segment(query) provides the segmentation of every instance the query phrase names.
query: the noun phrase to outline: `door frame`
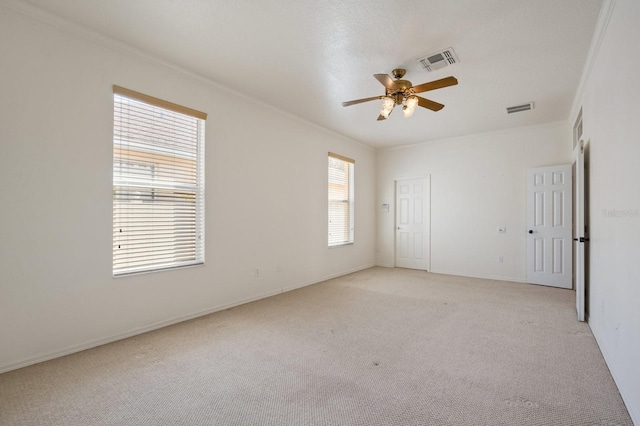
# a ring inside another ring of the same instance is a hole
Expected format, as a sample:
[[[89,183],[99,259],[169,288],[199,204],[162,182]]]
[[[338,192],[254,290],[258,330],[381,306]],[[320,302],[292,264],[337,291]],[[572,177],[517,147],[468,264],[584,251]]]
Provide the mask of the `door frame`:
[[[426,174],[422,175],[418,175],[393,178],[393,185],[394,189],[393,196],[394,204],[393,231],[393,268],[397,267],[396,263],[397,261],[397,243],[396,232],[398,208],[397,203],[397,192],[398,182],[405,180],[422,179],[426,181],[427,196],[425,198],[426,205],[423,206],[423,212],[426,217],[425,222],[427,229],[428,236],[426,244],[428,253],[427,260],[427,271],[431,272],[431,189],[431,174]]]
[[[527,226],[526,249],[526,274],[528,283],[568,289],[573,287],[573,196],[572,164],[559,164],[557,165],[531,168],[527,170],[527,185],[526,222]],[[553,272],[555,255],[553,240],[561,236],[561,261],[563,268],[561,273]],[[538,199],[542,210],[534,210],[536,206],[534,195],[537,186],[545,187],[542,199]],[[564,191],[560,197],[561,208],[557,208],[554,201],[556,192],[552,187],[565,187]],[[539,250],[536,250],[535,242],[541,238],[535,236],[541,227],[545,237]],[[542,256],[542,265],[543,271],[536,273],[535,252]],[[563,180],[559,183],[553,182],[554,170],[561,170],[564,175]],[[543,218],[543,224],[539,226],[535,225],[536,211]],[[551,220],[558,216],[563,225],[557,227]],[[542,176],[540,183],[536,184],[536,176]],[[547,173],[551,173],[548,184],[546,180]]]
[[[581,139],[576,146],[573,153],[573,168],[575,173],[574,178],[575,193],[573,197],[573,246],[574,252],[573,257],[574,263],[573,270],[574,288],[576,292],[576,308],[578,321],[585,321],[585,316],[586,308],[585,304],[586,298],[586,273],[587,269],[586,246],[588,239],[587,230],[585,197],[586,199],[586,171],[584,153],[585,143]]]

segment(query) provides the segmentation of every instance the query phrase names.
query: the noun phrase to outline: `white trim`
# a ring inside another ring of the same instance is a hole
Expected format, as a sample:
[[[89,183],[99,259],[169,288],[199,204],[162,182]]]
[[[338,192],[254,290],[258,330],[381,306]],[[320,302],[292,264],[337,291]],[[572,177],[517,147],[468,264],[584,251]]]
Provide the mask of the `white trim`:
[[[316,281],[304,284],[291,286],[282,288],[279,293],[283,293],[305,287],[311,285],[322,283],[330,280],[371,268],[378,266],[372,263],[371,264],[367,264],[345,271],[339,273],[333,274],[328,275],[322,278],[318,281]]]
[[[382,152],[433,145],[443,143],[448,143],[452,141],[461,141],[477,139],[478,137],[482,137],[506,134],[512,133],[517,130],[540,128],[562,126],[569,124],[568,120],[560,120],[552,122],[501,129],[479,133],[475,133],[449,137],[441,139],[434,139],[425,141],[420,143],[397,146],[385,148],[379,148],[377,152]]]
[[[627,383],[621,380],[624,375],[623,373],[620,374],[612,367],[616,365],[615,360],[606,350],[606,345],[600,343],[599,332],[597,332],[598,328],[596,323],[596,327],[592,327],[589,317],[585,314],[585,320],[591,330],[595,340],[613,379],[632,421],[636,425],[640,425],[640,412],[635,412],[634,410],[638,404],[633,404],[631,400],[627,401],[626,395],[633,395],[632,389],[627,390],[620,385]]]
[[[588,81],[600,50],[601,45],[603,40],[616,4],[616,0],[604,0],[601,7],[598,19],[596,24],[585,64],[580,81],[577,88],[570,112],[569,118],[573,118],[574,121],[581,106],[584,89]]]
[[[328,275],[317,280],[297,285],[282,288],[278,290],[266,292],[258,296],[242,299],[238,301],[222,305],[218,305],[204,310],[166,320],[160,321],[141,327],[135,328],[127,332],[115,334],[104,338],[90,340],[78,345],[73,345],[63,349],[24,359],[20,361],[0,366],[0,374],[75,353],[114,342],[196,318],[245,304],[308,286],[321,283],[336,278],[370,268],[377,266],[374,264],[366,264],[359,267],[333,274]]]
[[[91,41],[110,49],[147,62],[154,65],[170,70],[196,81],[206,84],[257,105],[270,109],[290,118],[333,136],[356,144],[372,152],[376,152],[376,148],[340,133],[319,125],[246,94],[221,84],[209,78],[174,64],[159,57],[106,36],[79,24],[60,17],[19,0],[0,0],[0,5],[22,15]]]
[[[473,278],[502,281],[527,284],[526,278],[510,277],[506,276],[484,275],[472,275],[452,272],[440,271],[432,269],[430,272],[436,274],[448,275],[464,277]],[[561,287],[557,289],[562,289]]]

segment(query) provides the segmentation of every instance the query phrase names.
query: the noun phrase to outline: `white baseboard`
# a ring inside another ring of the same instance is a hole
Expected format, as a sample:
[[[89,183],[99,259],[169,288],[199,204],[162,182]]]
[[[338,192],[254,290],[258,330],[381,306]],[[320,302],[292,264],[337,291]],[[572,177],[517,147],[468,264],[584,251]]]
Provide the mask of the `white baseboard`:
[[[462,276],[464,277],[484,279],[493,280],[513,282],[522,283],[527,283],[526,279],[518,277],[500,276],[491,275],[473,274],[466,274],[454,272],[446,271],[442,271],[432,270],[428,272],[446,275]]]
[[[640,405],[638,401],[634,401],[629,397],[625,397],[625,395],[630,395],[632,392],[626,392],[625,383],[621,379],[622,375],[618,372],[616,367],[612,360],[613,359],[605,347],[601,342],[602,341],[599,337],[598,327],[592,327],[591,323],[587,323],[590,328],[600,350],[621,396],[634,425],[640,425]]]
[[[241,305],[318,283],[373,267],[376,264],[368,264],[353,269],[329,275],[313,281],[264,293],[253,297],[243,299],[230,303],[216,306],[190,314],[177,317],[157,322],[133,329],[126,332],[88,341],[81,344],[70,346],[60,350],[45,353],[16,362],[0,366],[0,374],[75,353],[138,335],[182,322]]]
[[[282,293],[315,284],[326,281],[360,271],[371,268],[377,266],[373,264],[368,264],[360,266],[356,268],[338,273],[328,275],[316,281],[298,285],[286,287],[281,290]]]

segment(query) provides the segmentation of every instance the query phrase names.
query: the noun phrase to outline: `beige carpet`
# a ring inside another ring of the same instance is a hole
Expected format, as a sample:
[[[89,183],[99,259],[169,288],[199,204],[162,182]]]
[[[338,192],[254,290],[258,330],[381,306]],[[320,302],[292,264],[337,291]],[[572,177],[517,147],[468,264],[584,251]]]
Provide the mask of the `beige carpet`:
[[[439,275],[410,270],[374,268],[62,358],[0,375],[0,425],[529,425],[632,425],[631,421],[587,324],[577,322],[574,310],[575,292],[522,284]]]

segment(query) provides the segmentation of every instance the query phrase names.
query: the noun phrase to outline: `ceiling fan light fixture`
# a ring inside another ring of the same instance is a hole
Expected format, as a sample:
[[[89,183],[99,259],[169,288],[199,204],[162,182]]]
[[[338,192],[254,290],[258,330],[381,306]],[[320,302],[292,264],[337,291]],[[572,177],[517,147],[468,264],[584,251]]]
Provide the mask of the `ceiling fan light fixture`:
[[[395,103],[394,99],[388,96],[386,96],[382,98],[382,106],[380,111],[380,115],[385,118],[387,118],[393,109],[395,105]]]
[[[393,74],[396,79],[394,81],[388,74],[374,74],[374,78],[380,82],[385,88],[385,95],[353,100],[341,103],[345,107],[375,100],[382,100],[380,114],[377,121],[386,120],[396,105],[403,105],[404,117],[411,117],[417,106],[434,111],[440,111],[445,105],[439,103],[426,98],[415,96],[416,94],[451,86],[458,84],[457,78],[451,76],[414,86],[409,80],[402,80],[405,73],[405,69],[394,69]]]
[[[407,118],[412,116],[418,103],[418,98],[415,96],[409,96],[406,100],[405,105],[403,108],[404,117]]]

